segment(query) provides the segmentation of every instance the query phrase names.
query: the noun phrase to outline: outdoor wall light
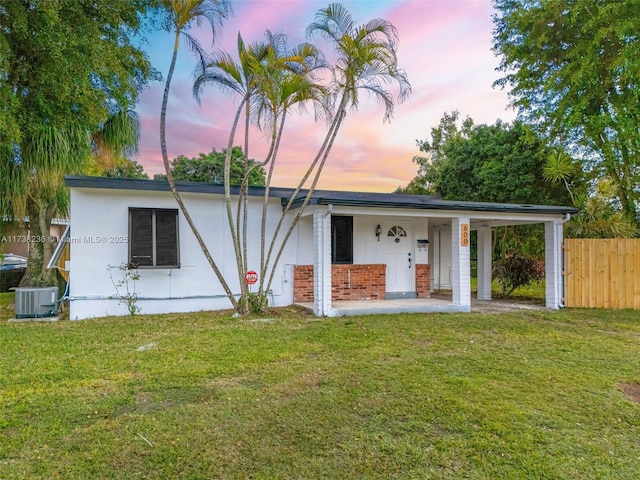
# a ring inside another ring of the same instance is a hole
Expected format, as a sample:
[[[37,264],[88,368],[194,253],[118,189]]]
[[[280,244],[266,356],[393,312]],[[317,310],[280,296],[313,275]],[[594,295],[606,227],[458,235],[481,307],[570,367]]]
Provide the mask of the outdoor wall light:
[[[380,240],[380,236],[382,232],[380,223],[376,227],[375,234],[379,243]]]
[[[427,247],[428,243],[429,245],[429,240],[427,239],[419,239],[417,240],[418,248],[421,251],[426,251]]]

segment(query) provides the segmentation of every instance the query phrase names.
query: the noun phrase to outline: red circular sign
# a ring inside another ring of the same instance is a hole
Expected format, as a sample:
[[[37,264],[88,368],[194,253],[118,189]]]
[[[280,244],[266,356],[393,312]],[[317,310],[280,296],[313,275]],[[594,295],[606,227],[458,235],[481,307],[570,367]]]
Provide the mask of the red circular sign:
[[[252,271],[248,271],[245,275],[245,280],[247,284],[252,285],[256,283],[258,279],[258,275],[255,271],[251,270]]]

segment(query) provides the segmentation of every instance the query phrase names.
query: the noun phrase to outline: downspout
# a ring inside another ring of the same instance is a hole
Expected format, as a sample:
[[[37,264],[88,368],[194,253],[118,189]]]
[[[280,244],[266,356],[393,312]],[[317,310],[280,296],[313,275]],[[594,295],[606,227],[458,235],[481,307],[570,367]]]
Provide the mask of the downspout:
[[[438,291],[442,290],[441,289],[441,232],[442,231],[438,230]]]
[[[327,214],[326,212],[325,217],[330,216],[332,213],[333,208],[333,204],[329,204],[327,210]]]

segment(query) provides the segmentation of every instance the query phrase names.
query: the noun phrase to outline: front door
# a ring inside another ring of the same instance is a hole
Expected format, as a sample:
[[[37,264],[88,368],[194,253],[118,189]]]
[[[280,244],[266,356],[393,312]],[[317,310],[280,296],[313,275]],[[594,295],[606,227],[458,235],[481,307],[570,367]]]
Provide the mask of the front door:
[[[407,221],[396,221],[385,225],[382,232],[382,242],[384,242],[384,257],[386,265],[386,298],[412,298],[416,297],[414,285],[415,270],[414,261],[411,245],[411,223]]]

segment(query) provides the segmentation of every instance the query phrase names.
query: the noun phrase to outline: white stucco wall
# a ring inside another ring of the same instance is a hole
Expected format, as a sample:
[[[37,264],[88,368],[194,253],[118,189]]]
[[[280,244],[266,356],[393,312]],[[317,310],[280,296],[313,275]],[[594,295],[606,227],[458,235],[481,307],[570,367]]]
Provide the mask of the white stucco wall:
[[[452,270],[451,249],[451,225],[445,226],[436,226],[430,230],[429,256],[431,267],[431,286],[432,290],[438,290],[442,289],[447,290],[452,288],[451,275]]]
[[[71,248],[70,295],[70,319],[80,319],[109,315],[127,315],[127,307],[108,297],[117,293],[109,275],[109,265],[115,282],[123,277],[117,267],[128,261],[128,207],[165,208],[178,208],[170,192],[83,188],[71,188],[72,243]],[[189,226],[180,211],[179,216],[179,243],[181,269],[139,269],[140,278],[136,286],[139,297],[137,304],[143,313],[158,313],[223,309],[231,306],[219,282],[204,256]],[[223,202],[215,200],[221,197],[208,194],[183,193],[183,198],[210,251],[234,293],[239,293],[239,280]],[[298,229],[296,228],[282,256],[271,286],[270,304],[277,306],[292,304],[292,265],[298,263]],[[249,219],[249,269],[259,271],[261,198],[250,199]],[[270,218],[278,218],[282,210],[279,199],[271,201],[269,208]],[[267,239],[272,234],[276,221],[271,221],[268,226]]]
[[[452,223],[461,224],[461,219],[473,229],[474,222],[482,228],[489,228],[485,224],[544,223],[554,226],[547,228],[547,268],[554,281],[547,280],[547,301],[551,308],[557,308],[561,286],[560,268],[552,269],[561,259],[562,217],[492,212],[470,212],[408,210],[388,208],[310,206],[295,229],[279,262],[269,296],[270,305],[285,306],[293,303],[293,265],[312,265],[316,260],[313,217],[329,218],[327,214],[354,216],[354,264],[386,263],[385,258],[397,258],[397,265],[407,269],[409,253],[412,261],[409,269],[420,263],[431,263],[432,289],[455,289],[462,305],[468,303],[469,252],[460,255],[459,241],[452,238]],[[112,298],[116,293],[113,282],[122,279],[122,272],[117,268],[128,261],[129,207],[150,208],[178,208],[171,192],[162,192],[122,189],[72,187],[71,195],[70,319],[79,319],[109,315],[127,315],[127,306]],[[180,211],[179,223],[180,269],[139,269],[140,279],[136,285],[141,313],[160,313],[226,309],[232,306]],[[234,252],[230,237],[222,195],[199,193],[183,193],[183,197],[212,254],[234,294],[238,295],[240,290]],[[260,222],[262,207],[262,197],[250,197],[249,214],[249,270],[259,270]],[[406,244],[402,241],[400,251],[390,252],[387,235],[389,228],[398,224],[407,230]],[[415,288],[415,275],[410,277],[395,271],[396,290],[387,290],[392,293],[407,292]],[[271,237],[282,211],[280,199],[273,199],[270,204],[267,238]],[[419,249],[417,239],[429,239],[427,249]],[[456,266],[460,264],[465,273],[453,278]],[[382,234],[379,242],[375,234],[377,224],[381,226]],[[287,229],[293,215],[285,223],[281,236]],[[451,252],[457,254],[455,263]]]
[[[357,212],[345,209],[334,208],[331,215],[346,215],[353,216],[353,264],[367,264],[384,263],[381,257],[382,245],[375,235],[376,226],[380,224],[383,231],[381,238],[382,241],[389,228],[395,225],[402,225],[407,228],[409,247],[411,252],[417,263],[428,263],[428,249],[418,250],[417,239],[428,239],[428,218],[404,218],[396,216],[385,217],[367,214],[366,210]],[[312,215],[307,215],[301,219],[299,226],[298,245],[299,252],[298,257],[300,264],[313,264],[313,252],[312,248],[313,242]],[[326,207],[315,207],[316,210],[326,213]],[[314,207],[310,207],[309,212],[313,211]]]

